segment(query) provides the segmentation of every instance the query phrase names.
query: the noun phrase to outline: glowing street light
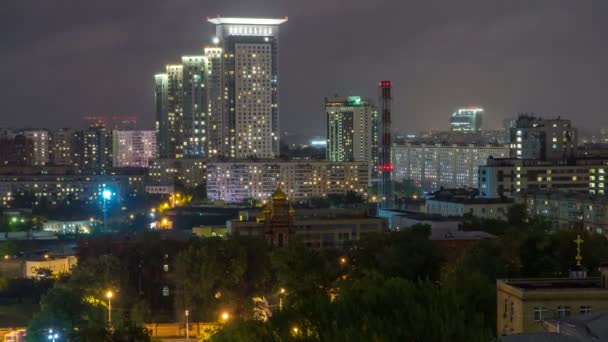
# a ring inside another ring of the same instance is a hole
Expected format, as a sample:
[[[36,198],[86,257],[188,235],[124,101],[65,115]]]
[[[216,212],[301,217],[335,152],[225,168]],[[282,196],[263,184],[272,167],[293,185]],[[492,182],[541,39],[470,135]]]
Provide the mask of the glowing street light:
[[[345,257],[341,257],[340,259],[340,263],[341,265],[345,265],[347,262],[347,258]]]
[[[103,189],[101,192],[102,201],[103,207],[102,209],[103,213],[104,231],[108,232],[107,231],[107,214],[108,210],[107,206],[107,202],[110,201],[115,194],[103,184]]]
[[[230,319],[230,315],[227,311],[223,311],[225,312],[222,312],[220,318],[222,322],[226,322]]]
[[[53,331],[53,329],[49,329],[47,339],[50,341],[54,342],[59,338],[59,334]]]
[[[283,299],[286,293],[286,292],[285,288],[280,288],[279,293],[279,310],[282,311],[283,307]]]
[[[108,300],[108,322],[111,327],[112,323],[112,319],[111,312],[112,311],[111,306],[111,300],[113,297],[113,292],[110,290],[106,292],[106,297]]]

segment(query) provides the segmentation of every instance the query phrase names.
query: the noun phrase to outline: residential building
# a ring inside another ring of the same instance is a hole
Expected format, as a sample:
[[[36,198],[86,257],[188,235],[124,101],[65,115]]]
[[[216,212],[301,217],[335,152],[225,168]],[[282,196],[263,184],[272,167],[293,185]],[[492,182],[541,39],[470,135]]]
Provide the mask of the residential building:
[[[183,154],[185,158],[204,157],[208,156],[207,149],[207,91],[205,86],[207,73],[206,72],[207,61],[206,56],[182,56],[183,88],[181,127],[183,138]]]
[[[6,173],[0,174],[0,198],[13,198],[18,195],[22,195],[30,193],[36,198],[45,198],[49,200],[80,199],[86,201],[94,201],[99,199],[101,190],[104,186],[113,190],[117,195],[116,200],[120,201],[125,198],[144,192],[145,188],[143,175],[135,173],[131,174],[115,175],[91,175],[75,174],[68,170],[63,173],[41,173],[39,169],[38,172],[30,174],[10,173]],[[6,206],[11,206],[10,201],[6,201]]]
[[[550,192],[544,191],[537,191],[535,192],[521,192],[517,194],[515,198],[517,203],[525,204],[529,214],[532,216],[541,216],[548,220],[553,228],[558,229],[585,229],[600,234],[608,235],[608,200],[605,196],[591,195],[584,193]]]
[[[97,174],[105,174],[112,166],[112,132],[103,126],[93,126],[81,132],[81,136],[82,148],[80,165],[83,172]]]
[[[297,239],[314,249],[342,247],[347,241],[356,240],[368,234],[379,234],[387,231],[386,221],[381,218],[368,216],[366,209],[354,210],[322,209],[318,210],[312,209],[301,209],[295,210],[288,199],[289,196],[278,187],[264,208],[256,211],[243,211],[239,213],[239,219],[227,221],[227,233],[234,236],[249,236],[263,238],[271,244],[278,247],[285,246],[291,239]]]
[[[181,158],[177,159],[159,159],[153,160],[150,164],[148,172],[147,183],[150,186],[169,186],[180,185],[189,188],[194,188],[205,184],[207,176],[207,165],[204,159],[196,158]],[[160,191],[160,188],[155,189]]]
[[[537,191],[550,191],[573,192],[603,195],[606,194],[606,185],[605,178],[608,167],[608,159],[598,158],[580,158],[572,160],[550,160],[546,161],[511,158],[488,158],[487,164],[479,167],[479,182],[480,196],[487,198],[512,197],[518,192]]]
[[[123,131],[115,130],[112,133],[113,144],[112,142],[112,156],[113,167],[131,167],[148,168],[151,160],[157,158],[156,131]]]
[[[450,127],[451,131],[456,132],[462,132],[466,133],[473,132],[477,132],[481,130],[482,121],[482,117],[484,112],[483,108],[476,106],[471,106],[464,108],[460,108],[450,116]]]
[[[325,98],[325,108],[327,119],[327,138],[326,147],[327,159],[334,162],[355,161],[364,161],[368,163],[370,167],[370,175],[374,166],[378,165],[378,110],[371,104],[370,100],[355,96],[342,97],[334,96],[335,97]]]
[[[216,42],[223,52],[223,72],[224,104],[223,115],[227,116],[228,127],[222,127],[229,136],[224,138],[230,148],[223,155],[228,157],[241,158],[253,156],[261,158],[271,158],[279,155],[279,65],[278,56],[279,26],[288,19],[234,18],[225,18],[217,17],[208,20],[216,26]]]
[[[401,145],[392,145],[392,163],[394,167],[393,178],[398,181],[410,179],[417,185],[428,191],[435,190],[441,187],[451,188],[474,187],[478,185],[477,175],[479,165],[485,165],[489,156],[499,158],[508,156],[509,150],[507,146],[499,145],[444,145],[438,144],[432,145],[412,143],[408,143]]]
[[[51,160],[53,165],[79,165],[80,159],[81,145],[80,136],[76,130],[68,128],[63,128],[53,132],[52,137]]]
[[[546,322],[553,319],[560,319],[575,315],[587,315],[599,311],[608,310],[608,290],[606,268],[603,269],[601,278],[586,278],[586,271],[580,271],[575,268],[571,273],[570,278],[505,279],[497,280],[496,288],[497,292],[497,331],[499,335],[510,335],[524,333],[538,333],[547,331]]]
[[[227,113],[227,106],[224,105],[224,92],[228,93],[223,86],[224,73],[223,64],[223,48],[216,46],[204,47],[204,55],[206,59],[206,73],[205,77],[207,93],[207,122],[206,126],[207,138],[207,152],[210,157],[219,156],[230,156],[230,124],[229,120],[230,116]]]
[[[27,161],[27,150],[28,144],[26,138],[23,134],[19,134],[10,130],[5,130],[0,138],[0,165],[26,165]]]
[[[349,191],[367,193],[369,179],[368,164],[364,162],[342,162],[338,163],[327,161],[292,161],[267,160],[263,161],[211,162],[207,165],[207,195],[210,200],[221,200],[231,203],[237,203],[252,198],[263,200],[269,197],[277,186],[281,185],[292,200],[300,201],[313,197],[322,197],[332,194],[342,194]]]
[[[49,131],[44,129],[28,129],[23,131],[26,141],[27,165],[42,166],[48,164],[50,160],[50,145],[51,137]]]
[[[521,114],[515,122],[514,127],[510,128],[510,146],[511,150],[510,154],[510,158],[542,160],[561,160],[575,158],[577,150],[578,140],[577,129],[573,127],[570,120],[565,120],[558,117],[557,119],[546,119],[538,118],[532,115]]]

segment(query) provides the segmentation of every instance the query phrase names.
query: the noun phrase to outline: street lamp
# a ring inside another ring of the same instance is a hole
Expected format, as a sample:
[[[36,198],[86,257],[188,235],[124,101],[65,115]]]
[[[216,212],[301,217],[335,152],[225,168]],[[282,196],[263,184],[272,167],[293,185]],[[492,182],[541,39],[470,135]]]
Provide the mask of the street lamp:
[[[58,333],[54,332],[53,329],[49,329],[47,339],[50,341],[55,342],[58,337],[59,337]]]
[[[108,214],[107,202],[111,200],[111,199],[114,194],[110,189],[106,188],[104,183],[104,186],[101,195],[102,195],[103,207],[103,211],[104,231],[108,232],[107,231],[107,212]]]
[[[189,342],[189,310],[185,310],[186,328],[186,341]]]
[[[108,300],[108,322],[111,327],[112,323],[112,319],[111,312],[112,311],[111,306],[111,300],[113,297],[113,293],[110,289],[108,292],[107,290],[106,296]]]
[[[226,322],[230,319],[230,315],[227,311],[223,311],[225,312],[222,312],[221,317],[220,315],[221,321]]]
[[[282,311],[283,307],[283,299],[286,293],[286,292],[285,288],[280,288],[279,295],[279,310]]]

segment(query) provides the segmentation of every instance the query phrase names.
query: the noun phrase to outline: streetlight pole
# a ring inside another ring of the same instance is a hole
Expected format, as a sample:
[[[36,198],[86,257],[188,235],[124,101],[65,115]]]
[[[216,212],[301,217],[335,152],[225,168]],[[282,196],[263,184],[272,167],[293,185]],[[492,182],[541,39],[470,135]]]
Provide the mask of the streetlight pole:
[[[112,312],[111,304],[111,300],[113,296],[113,292],[111,291],[108,291],[106,294],[107,299],[108,297],[108,322],[111,327],[112,325],[112,321],[111,310]]]
[[[186,329],[186,341],[189,342],[189,310],[185,310]]]
[[[104,188],[102,192],[103,216],[104,227],[104,231],[107,232],[107,211],[108,213],[107,203],[111,198],[112,197],[112,193],[109,189],[105,188]]]
[[[283,307],[283,298],[286,292],[287,291],[283,288],[280,289],[279,298],[279,310],[282,311]]]

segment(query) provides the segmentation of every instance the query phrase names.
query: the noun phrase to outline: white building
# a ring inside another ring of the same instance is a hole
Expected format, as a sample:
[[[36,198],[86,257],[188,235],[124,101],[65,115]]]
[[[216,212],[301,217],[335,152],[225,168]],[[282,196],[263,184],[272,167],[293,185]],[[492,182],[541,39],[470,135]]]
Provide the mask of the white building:
[[[93,220],[82,220],[78,221],[48,221],[43,223],[42,229],[43,231],[52,232],[60,234],[89,234],[92,232],[92,228],[95,221]]]
[[[403,145],[392,145],[392,162],[394,166],[393,176],[395,180],[402,180],[409,179],[426,190],[435,190],[441,187],[450,188],[471,187],[475,189],[478,185],[478,166],[486,164],[488,157],[505,157],[509,155],[509,146],[495,145],[443,145],[439,144],[433,145],[408,143]]]
[[[231,203],[237,203],[249,198],[264,200],[271,196],[279,183],[292,200],[302,200],[312,197],[322,197],[331,194],[340,194],[351,191],[367,193],[369,174],[366,162],[345,162],[337,163],[326,161],[277,161],[241,162],[228,162],[208,163],[207,168],[207,195],[210,200],[221,200]]]
[[[149,167],[150,160],[157,158],[156,131],[116,131],[111,132],[113,137],[112,159],[114,167],[136,167],[145,168]]]
[[[271,158],[279,155],[278,60],[278,27],[288,19],[234,18],[218,18],[209,19],[210,22],[216,25],[216,41],[224,50],[223,72],[224,78],[222,83],[225,90],[224,113],[228,118],[229,150],[222,154],[238,158],[253,156],[261,158]]]

